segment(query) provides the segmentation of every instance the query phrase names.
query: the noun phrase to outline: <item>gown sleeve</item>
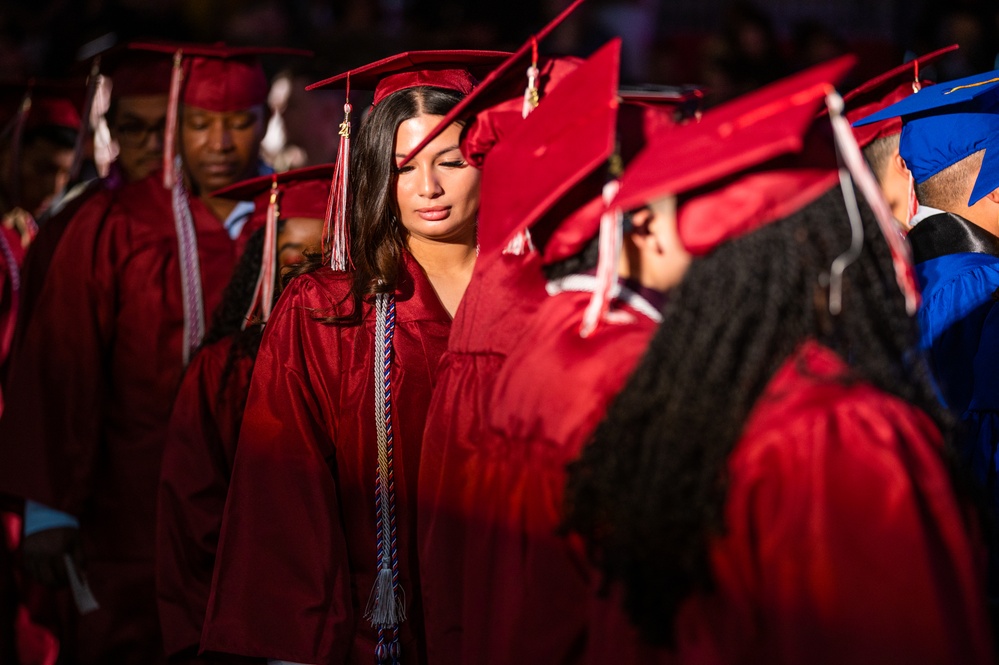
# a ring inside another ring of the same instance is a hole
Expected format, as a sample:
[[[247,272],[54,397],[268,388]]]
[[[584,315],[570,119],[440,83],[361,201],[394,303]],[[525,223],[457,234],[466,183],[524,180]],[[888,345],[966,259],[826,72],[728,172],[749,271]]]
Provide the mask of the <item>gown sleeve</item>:
[[[186,372],[172,410],[164,452],[157,507],[156,585],[159,616],[167,654],[197,650],[210,588],[223,511],[229,484],[232,456],[236,441],[227,441],[223,418],[227,417],[219,398],[237,399],[238,395],[219,395],[219,388],[230,345],[227,338],[196,353]],[[240,377],[232,376],[229,383],[242,382]],[[233,373],[243,372],[242,366]],[[241,403],[232,406],[242,409]]]
[[[109,404],[109,360],[116,312],[114,278],[115,265],[124,242],[121,225],[115,223],[114,214],[101,198],[84,205],[59,243],[20,348],[12,360],[6,393],[7,408],[0,426],[0,489],[79,517],[93,489],[95,463],[100,454],[104,420]]]
[[[749,647],[757,663],[991,663],[992,646],[985,607],[981,552],[939,453],[939,433],[927,415],[868,386],[843,396],[824,395],[781,424],[742,442],[730,462],[730,493],[726,511],[730,531],[713,551],[720,587],[729,598],[725,606],[746,611],[737,624],[766,626],[762,642]],[[736,629],[731,635],[753,631]]]
[[[355,620],[346,545],[333,471],[335,436],[331,411],[340,387],[340,349],[342,329],[315,321],[314,309],[331,305],[320,286],[307,275],[290,282],[266,327],[251,382],[223,523],[211,594],[201,643],[204,650],[304,663],[341,663],[353,641]]]

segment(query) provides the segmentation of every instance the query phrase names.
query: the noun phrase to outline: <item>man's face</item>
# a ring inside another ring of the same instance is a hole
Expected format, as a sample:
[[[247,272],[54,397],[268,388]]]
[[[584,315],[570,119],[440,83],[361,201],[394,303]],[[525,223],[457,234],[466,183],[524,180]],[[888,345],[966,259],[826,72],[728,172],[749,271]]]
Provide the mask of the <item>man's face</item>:
[[[73,149],[41,137],[23,145],[20,166],[20,198],[18,204],[37,218],[50,204],[53,197],[65,187],[68,182],[73,154]]]
[[[180,127],[180,152],[196,194],[203,195],[241,180],[256,175],[259,146],[266,129],[267,115],[262,104],[245,110],[230,112],[214,112],[190,106],[183,106]]]
[[[127,181],[134,181],[145,177],[161,165],[163,154],[163,142],[168,96],[164,95],[124,96],[118,99],[114,118],[109,119],[109,131],[119,147],[117,162],[121,168]]]

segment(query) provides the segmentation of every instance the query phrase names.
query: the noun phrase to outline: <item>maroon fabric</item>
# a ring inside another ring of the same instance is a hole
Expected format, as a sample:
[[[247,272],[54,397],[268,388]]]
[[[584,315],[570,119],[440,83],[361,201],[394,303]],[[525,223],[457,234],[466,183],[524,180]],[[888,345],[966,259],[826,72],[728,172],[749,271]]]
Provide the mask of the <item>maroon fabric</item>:
[[[210,588],[223,512],[254,359],[244,355],[235,362],[224,385],[222,379],[234,338],[230,336],[199,350],[187,369],[172,410],[163,455],[157,510],[156,588],[160,621],[166,653],[172,655],[184,652],[196,652],[199,645]]]
[[[847,367],[831,350],[810,342],[786,362],[758,401],[728,462],[728,493],[724,511],[727,532],[712,543],[710,553],[717,589],[713,595],[692,598],[682,606],[677,621],[678,663],[857,663],[992,663],[992,642],[985,605],[982,551],[968,534],[968,523],[940,456],[941,437],[930,419],[916,408],[865,383],[841,381]]]
[[[77,633],[79,663],[151,663],[162,659],[153,582],[156,489],[168,415],[182,375],[183,307],[176,238],[169,195],[155,175],[122,188],[110,209],[101,199],[88,200],[68,227],[54,254],[53,261],[10,374],[11,405],[0,422],[0,490],[31,499],[79,517],[88,577],[101,609],[80,618]],[[196,198],[190,205],[196,231],[206,312],[214,310],[251,227],[237,241],[231,240],[218,219]]]
[[[567,463],[575,459],[644,351],[657,325],[652,318],[616,300],[605,322],[586,340],[578,332],[591,292],[565,292],[547,298],[533,316],[518,344],[511,350],[496,379],[482,436],[454,473],[460,473],[468,487],[461,507],[465,516],[465,545],[459,553],[461,578],[454,583],[463,590],[461,621],[463,635],[461,661],[467,663],[581,663],[586,645],[595,577],[580,546],[556,535],[561,519]],[[592,626],[593,631],[604,631],[604,626]],[[626,661],[608,658],[605,663]]]
[[[0,224],[0,233],[3,237],[0,242],[4,242],[9,250],[14,263],[11,265],[5,252],[0,252],[0,380],[6,376],[8,363],[12,351],[21,294],[19,272],[24,260],[26,250],[22,245],[20,232],[16,229]],[[4,410],[4,392],[0,389],[0,415]],[[16,281],[12,272],[17,274]]]
[[[118,188],[119,181],[104,179],[91,181],[85,190],[68,202],[55,214],[41,222],[36,236],[28,248],[21,271],[21,286],[17,325],[15,329],[13,347],[15,351],[21,346],[27,325],[41,292],[43,284],[57,246],[67,227],[81,207],[91,199],[103,201],[109,207],[113,199],[112,190]]]
[[[470,489],[460,471],[482,433],[485,419],[491,408],[492,386],[507,354],[525,333],[525,324],[547,295],[537,252],[521,256],[503,254],[499,250],[480,255],[471,280],[456,314],[447,350],[441,361],[437,388],[429,405],[419,480],[419,506],[418,529],[420,565],[429,660],[435,665],[461,662],[461,633],[462,578],[460,553],[463,548],[465,515],[468,505],[465,495]]]
[[[266,327],[254,371],[232,477],[202,641],[205,650],[309,663],[371,664],[378,635],[364,615],[377,570],[375,500],[376,473],[374,307],[364,302],[361,325],[333,325],[314,320],[317,315],[347,314],[353,305],[348,296],[353,276],[324,268],[290,281]],[[414,506],[425,420],[440,356],[446,345],[452,321],[417,262],[406,252],[396,293],[396,320],[392,367],[394,466],[400,581],[405,594],[407,618],[401,625],[402,659],[414,665],[426,662],[420,582],[417,569]]]

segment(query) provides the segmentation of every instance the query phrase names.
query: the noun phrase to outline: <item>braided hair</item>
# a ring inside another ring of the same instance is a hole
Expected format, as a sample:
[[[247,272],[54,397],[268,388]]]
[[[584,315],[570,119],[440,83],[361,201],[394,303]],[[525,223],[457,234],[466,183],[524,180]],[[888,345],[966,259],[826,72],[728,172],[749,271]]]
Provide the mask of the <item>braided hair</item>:
[[[953,420],[936,401],[926,360],[917,350],[917,331],[895,282],[889,250],[870,209],[862,203],[865,242],[863,254],[843,275],[843,312],[834,318],[828,313],[827,290],[820,285],[820,276],[850,244],[851,232],[841,194],[837,187],[793,215],[718,247],[712,254],[695,261],[664,307],[664,319],[642,360],[577,461],[569,469],[564,527],[583,535],[591,557],[608,581],[623,584],[625,610],[646,639],[655,644],[675,645],[674,622],[680,604],[692,593],[713,589],[708,539],[724,531],[723,510],[727,493],[726,465],[750,412],[771,378],[803,341],[814,338],[848,360],[851,370],[841,381],[866,381],[925,410],[947,436]]]
[[[259,321],[251,321],[243,328],[260,273],[266,228],[260,227],[248,238],[243,252],[223,293],[221,302],[213,314],[212,323],[201,345],[202,348],[233,335],[233,342],[229,350],[220,380],[216,399],[221,400],[238,361],[244,357],[255,359],[261,342],[264,325]],[[275,300],[281,291],[281,276],[276,274]],[[278,222],[277,233],[282,231],[284,220]]]

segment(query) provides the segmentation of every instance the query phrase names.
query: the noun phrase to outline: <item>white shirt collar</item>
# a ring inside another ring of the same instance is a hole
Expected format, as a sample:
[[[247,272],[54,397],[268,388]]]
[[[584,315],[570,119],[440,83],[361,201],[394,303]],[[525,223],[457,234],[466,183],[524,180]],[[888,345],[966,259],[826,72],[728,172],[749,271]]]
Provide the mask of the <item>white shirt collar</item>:
[[[918,205],[917,209],[915,214],[909,222],[910,227],[915,227],[918,223],[927,218],[934,215],[944,213],[945,211],[928,206]]]

